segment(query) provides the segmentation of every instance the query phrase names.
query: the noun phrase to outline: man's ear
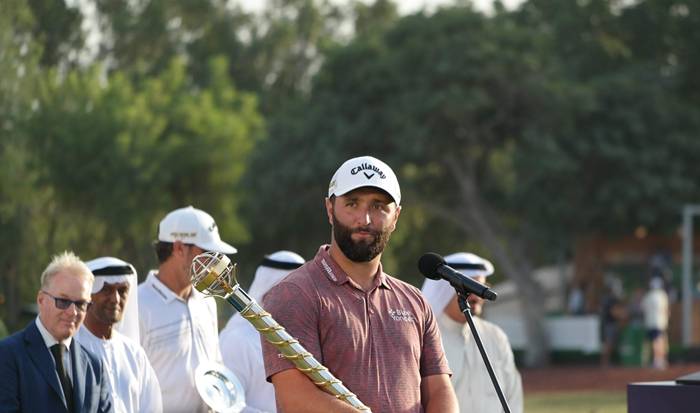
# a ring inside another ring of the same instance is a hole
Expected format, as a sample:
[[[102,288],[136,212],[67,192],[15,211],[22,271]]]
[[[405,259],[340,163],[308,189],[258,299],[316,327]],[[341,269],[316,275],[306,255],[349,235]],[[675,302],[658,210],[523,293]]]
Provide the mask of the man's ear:
[[[325,206],[327,214],[327,218],[330,225],[333,225],[333,209],[334,205],[332,200],[326,196],[325,201]]]
[[[184,252],[184,248],[185,244],[181,241],[177,240],[173,242],[173,255],[182,255]]]
[[[395,213],[394,221],[393,222],[391,231],[393,232],[396,228],[396,227],[401,210],[401,206],[397,206]]]

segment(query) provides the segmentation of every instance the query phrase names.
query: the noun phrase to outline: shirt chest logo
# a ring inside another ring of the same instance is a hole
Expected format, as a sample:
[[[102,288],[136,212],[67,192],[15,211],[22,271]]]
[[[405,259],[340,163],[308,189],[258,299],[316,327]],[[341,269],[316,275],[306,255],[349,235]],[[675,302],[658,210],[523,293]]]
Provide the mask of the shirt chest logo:
[[[409,322],[413,323],[416,322],[415,316],[410,312],[406,310],[400,309],[389,309],[388,312],[389,316],[395,321],[404,322]]]

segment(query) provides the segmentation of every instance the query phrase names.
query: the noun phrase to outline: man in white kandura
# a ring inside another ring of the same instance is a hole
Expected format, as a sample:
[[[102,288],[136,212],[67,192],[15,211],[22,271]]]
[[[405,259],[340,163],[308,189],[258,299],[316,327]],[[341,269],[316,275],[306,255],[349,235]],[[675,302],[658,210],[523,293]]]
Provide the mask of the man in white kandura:
[[[213,218],[206,212],[189,206],[172,211],[161,220],[158,231],[158,239],[154,244],[159,263],[158,271],[151,271],[146,280],[138,286],[140,335],[141,343],[157,375],[161,389],[164,413],[193,413],[208,412],[209,408],[198,392],[195,381],[196,369],[203,363],[221,363],[221,355],[219,347],[217,310],[215,298],[206,296],[193,288],[190,279],[190,268],[194,257],[207,251],[234,254],[237,249],[221,240],[217,226]]]
[[[503,411],[499,399],[465,317],[460,310],[455,290],[447,281],[427,279],[423,284],[422,292],[432,307],[438,322],[446,355],[453,374],[451,378],[458,400],[461,413],[499,413]],[[521,413],[523,409],[523,395],[521,377],[515,365],[513,353],[507,337],[501,328],[494,324],[481,318],[483,299],[471,293],[468,298],[474,322],[504,395],[512,413]],[[445,257],[446,264],[479,282],[484,283],[487,276],[491,275],[494,270],[492,263],[472,253],[456,253]]]
[[[119,259],[111,257],[102,257],[86,262],[94,277],[94,282],[92,287],[91,304],[87,311],[86,318],[76,337],[81,344],[102,360],[109,381],[115,412],[134,413],[158,413],[162,411],[162,402],[159,383],[144,351],[137,341],[119,332],[119,328],[132,334],[138,334],[138,316],[136,294],[131,294],[137,286],[137,274],[132,265]]]
[[[259,333],[251,323],[236,313],[229,321],[220,334],[219,338],[223,356],[224,364],[234,373],[241,383],[245,393],[246,407],[242,413],[276,412],[276,404],[273,384],[267,382],[262,355],[261,340]],[[267,255],[256,271],[255,276],[248,293],[251,297],[259,303],[266,292],[295,269],[304,264],[304,259],[298,254],[288,251],[279,251],[272,254]]]

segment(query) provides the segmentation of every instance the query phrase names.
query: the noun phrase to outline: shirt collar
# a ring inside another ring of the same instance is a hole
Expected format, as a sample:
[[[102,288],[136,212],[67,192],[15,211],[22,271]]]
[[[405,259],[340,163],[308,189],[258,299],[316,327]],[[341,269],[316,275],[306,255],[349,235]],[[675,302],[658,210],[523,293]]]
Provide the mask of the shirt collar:
[[[158,272],[159,271],[153,270],[148,274],[147,282],[151,285],[150,286],[159,298],[160,297],[166,305],[174,300],[176,300],[183,302],[185,301],[179,296],[171,290],[163,283],[162,283],[157,276]],[[207,297],[192,286],[190,297],[187,299],[201,299]]]
[[[47,348],[52,348],[50,347],[60,342],[56,340],[43,324],[39,316],[37,316],[36,320],[36,324],[39,331]],[[66,339],[59,343],[61,344],[65,345],[69,349],[72,342],[72,337],[68,337],[67,339]]]
[[[341,285],[345,283],[350,282],[350,278],[347,274],[337,263],[331,256],[329,252],[330,245],[326,244],[321,246],[314,260],[315,264],[319,267],[324,275],[331,281],[337,285]],[[392,289],[388,282],[388,278],[384,271],[380,262],[371,291],[378,287],[389,289]]]

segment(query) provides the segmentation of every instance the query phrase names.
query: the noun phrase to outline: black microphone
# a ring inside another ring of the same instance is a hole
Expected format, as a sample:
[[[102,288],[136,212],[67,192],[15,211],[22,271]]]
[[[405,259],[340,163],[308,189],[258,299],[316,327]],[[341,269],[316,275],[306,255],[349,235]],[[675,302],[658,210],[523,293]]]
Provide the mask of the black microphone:
[[[435,253],[429,252],[420,257],[418,264],[419,271],[426,277],[434,280],[444,279],[450,282],[452,286],[461,292],[469,294],[474,294],[482,298],[493,301],[497,299],[497,294],[486,286],[464,275],[451,267],[447,265],[443,257]]]

